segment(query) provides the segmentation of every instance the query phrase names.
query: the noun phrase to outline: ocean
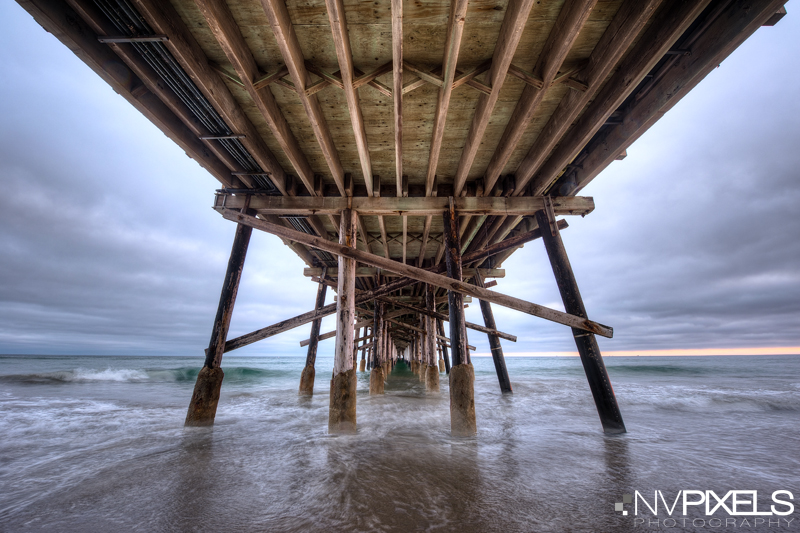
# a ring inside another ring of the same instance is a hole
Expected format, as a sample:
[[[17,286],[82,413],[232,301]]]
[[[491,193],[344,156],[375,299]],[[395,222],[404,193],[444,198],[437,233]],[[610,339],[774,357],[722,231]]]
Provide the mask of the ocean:
[[[709,357],[617,357],[605,359],[629,433],[617,437],[604,435],[578,358],[507,358],[514,394],[501,395],[491,358],[474,358],[478,436],[466,439],[450,437],[447,380],[443,377],[441,394],[427,394],[417,377],[401,367],[389,378],[384,396],[369,397],[367,372],[359,374],[357,435],[327,435],[328,393],[332,358],[319,355],[314,395],[310,400],[296,394],[304,357],[224,357],[225,378],[214,428],[183,428],[183,421],[202,357],[124,357],[0,356],[0,531],[107,532],[117,531],[440,532],[800,531],[800,509],[787,515],[732,515],[721,508],[708,517],[702,505],[689,506],[687,515],[681,515],[682,491],[695,490],[689,501],[735,491],[757,491],[758,512],[770,511],[774,491],[785,490],[800,499],[800,356]],[[657,515],[644,508],[644,498],[651,506],[659,495]],[[627,493],[637,504],[622,502]],[[739,511],[753,508],[740,502]]]

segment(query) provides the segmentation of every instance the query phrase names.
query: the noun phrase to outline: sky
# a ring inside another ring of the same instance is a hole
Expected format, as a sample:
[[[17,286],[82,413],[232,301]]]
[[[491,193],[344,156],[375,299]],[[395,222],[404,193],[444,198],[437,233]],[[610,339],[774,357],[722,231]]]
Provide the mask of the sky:
[[[0,253],[0,354],[196,355],[200,361],[208,342],[235,228],[210,208],[217,182],[15,3],[0,3]],[[789,1],[788,15],[774,27],[761,28],[629,149],[627,158],[610,166],[580,193],[595,198],[596,210],[585,218],[572,217],[562,234],[590,319],[614,327],[614,339],[598,339],[605,355],[755,353],[800,353],[800,37],[800,18]],[[275,237],[255,231],[251,242],[229,334],[231,338],[312,309],[317,286],[302,275],[303,262]],[[494,290],[563,310],[543,244],[532,241],[505,262],[506,275]],[[575,349],[569,328],[494,305],[497,328],[518,336],[517,343],[503,342],[506,355],[571,354]],[[308,325],[239,350],[236,355],[305,355],[298,342],[309,335]],[[485,354],[489,346],[483,335],[471,331],[469,341]],[[482,322],[477,301],[466,310],[468,321]],[[320,354],[333,352],[333,339],[320,343]],[[332,316],[323,321],[322,332],[334,328]]]

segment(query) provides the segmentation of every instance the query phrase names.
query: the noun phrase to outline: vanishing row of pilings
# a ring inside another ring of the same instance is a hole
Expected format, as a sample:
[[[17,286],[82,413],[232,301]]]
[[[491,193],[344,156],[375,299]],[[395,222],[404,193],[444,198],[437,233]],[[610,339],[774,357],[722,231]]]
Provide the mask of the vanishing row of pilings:
[[[474,393],[475,373],[471,362],[467,337],[463,293],[448,289],[449,335],[445,336],[444,324],[436,311],[434,286],[424,284],[424,309],[418,309],[419,325],[395,321],[386,310],[384,298],[373,299],[373,316],[369,325],[357,329],[356,288],[356,260],[342,254],[338,256],[335,355],[330,389],[329,432],[354,432],[357,427],[356,399],[357,371],[370,371],[370,394],[383,394],[385,380],[399,357],[406,360],[429,391],[439,391],[440,372],[445,371],[449,378],[451,433],[456,436],[470,436],[477,432]],[[252,230],[250,226],[238,223],[236,233],[204,366],[199,373],[185,422],[187,426],[212,425],[215,417],[223,375],[221,363],[233,308]],[[573,335],[604,430],[608,433],[623,433],[625,428],[594,334],[573,328]],[[567,313],[583,318],[587,316],[555,219],[542,210],[535,215]],[[458,216],[452,207],[443,213],[445,258],[448,277],[458,282],[463,282]],[[480,300],[481,308],[501,391],[509,394],[512,389],[490,303]],[[299,394],[313,394],[316,356],[322,316],[313,320],[305,366],[300,377]],[[340,216],[339,246],[356,248],[356,211],[344,208]],[[324,307],[328,281],[323,268],[316,299],[316,311]],[[484,286],[480,273],[476,270],[475,285]],[[395,339],[399,328],[404,330],[402,342]],[[361,354],[360,369],[357,364],[359,350]],[[248,213],[247,203],[241,212]]]

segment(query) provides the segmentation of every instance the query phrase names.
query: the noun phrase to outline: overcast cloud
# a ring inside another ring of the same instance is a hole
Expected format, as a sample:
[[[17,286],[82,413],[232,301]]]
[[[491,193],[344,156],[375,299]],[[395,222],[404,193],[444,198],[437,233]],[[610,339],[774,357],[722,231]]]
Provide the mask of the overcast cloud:
[[[0,251],[0,353],[161,354],[201,356],[208,340],[235,226],[210,209],[216,182],[14,2],[0,4],[0,106]],[[581,194],[594,196],[597,210],[584,219],[572,219],[563,235],[590,317],[615,328],[615,339],[600,341],[604,350],[728,347],[800,346],[800,210],[800,18],[788,4],[789,14],[776,27],[761,29],[668,114]],[[312,308],[316,286],[301,275],[302,262],[276,238],[254,232],[230,334],[242,334]],[[563,310],[542,243],[535,241],[506,261],[507,274],[496,289]],[[519,343],[504,345],[507,352],[574,351],[569,329],[495,306],[498,328],[519,335]],[[297,342],[308,335],[308,325],[240,351],[241,355],[304,354]],[[474,333],[469,340],[482,351],[489,351],[485,339]],[[477,303],[468,309],[469,320],[481,321]],[[332,351],[332,341],[325,341],[320,350]],[[322,329],[334,327],[329,317]]]

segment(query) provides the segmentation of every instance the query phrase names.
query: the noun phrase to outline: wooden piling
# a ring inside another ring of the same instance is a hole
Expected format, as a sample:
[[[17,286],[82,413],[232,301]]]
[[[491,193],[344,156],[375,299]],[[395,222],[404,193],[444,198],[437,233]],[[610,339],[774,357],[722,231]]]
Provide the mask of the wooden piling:
[[[426,334],[425,338],[426,344],[426,348],[425,352],[427,368],[426,369],[426,389],[430,392],[439,392],[440,388],[439,377],[439,368],[437,358],[436,328],[434,318],[427,314],[423,319],[425,323]],[[425,286],[425,299],[426,309],[430,312],[435,311],[435,288],[427,283]]]
[[[240,280],[252,231],[251,227],[238,224],[235,235],[210,340],[206,353],[204,366],[199,372],[185,421],[185,426],[204,426],[213,425],[219,399],[221,386],[224,374],[220,367],[228,331]]]
[[[492,356],[501,391],[504,393],[512,393],[512,388],[505,362],[501,344],[498,335],[488,334],[488,338]],[[490,302],[479,300],[480,306],[486,328],[497,329]],[[475,282],[479,287],[484,287],[484,283],[480,273],[476,273]]]
[[[451,366],[447,345],[443,344],[441,346],[442,354],[442,358],[444,361],[445,368],[445,372],[449,375]],[[439,319],[438,318],[437,323],[439,334],[443,336],[445,335],[443,320]]]
[[[299,389],[299,394],[304,395],[313,395],[313,391],[315,378],[315,362],[320,332],[321,318],[312,321],[312,324],[305,366],[302,372]],[[326,269],[323,269],[323,274],[318,287],[315,303],[315,309],[319,310],[324,307],[327,288],[327,284],[324,281]]]
[[[369,389],[370,395],[380,394],[384,394],[384,376],[383,367],[381,361],[383,357],[384,341],[386,330],[383,310],[384,306],[383,302],[375,300],[374,315],[373,325],[375,333],[372,362],[371,363],[370,384]]]
[[[605,433],[625,433],[626,429],[594,334],[572,327],[573,335]],[[537,222],[542,231],[542,236],[563,302],[567,313],[585,318],[587,314],[557,226],[551,223],[545,210],[535,212]]]
[[[337,316],[337,329],[333,376],[331,383],[329,417],[329,433],[345,432],[354,432],[356,428],[356,372],[353,366],[353,348],[355,313],[355,275],[356,261],[344,256],[338,256]],[[339,245],[354,248],[356,244],[356,212],[345,208],[340,216]]]
[[[477,433],[476,417],[474,402],[474,371],[469,359],[462,294],[448,289],[448,298],[450,323],[450,342],[452,350],[452,366],[449,373],[450,395],[451,433],[455,436],[470,436]],[[461,250],[457,215],[451,203],[451,209],[443,213],[444,231],[445,255],[448,277],[462,282]]]

